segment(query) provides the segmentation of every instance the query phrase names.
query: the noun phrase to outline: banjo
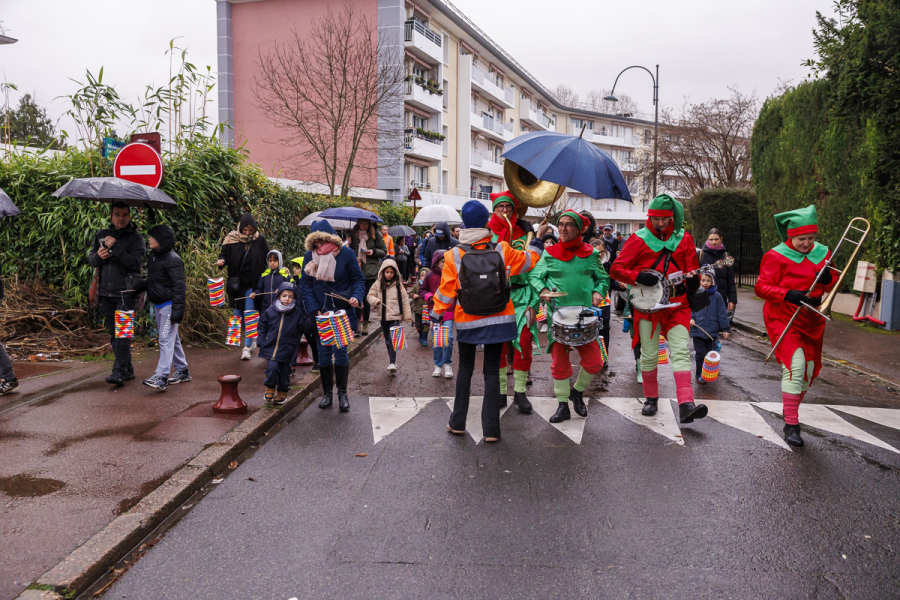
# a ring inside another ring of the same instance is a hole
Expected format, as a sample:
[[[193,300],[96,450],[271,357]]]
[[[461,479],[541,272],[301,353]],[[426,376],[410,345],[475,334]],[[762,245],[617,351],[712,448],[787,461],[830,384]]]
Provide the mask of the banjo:
[[[656,284],[648,286],[639,284],[629,285],[626,293],[628,300],[634,308],[645,313],[652,313],[669,308],[674,308],[681,305],[669,303],[669,299],[672,295],[672,290],[690,276],[702,274],[713,274],[715,269],[733,265],[735,261],[733,257],[727,255],[725,258],[714,263],[705,265],[696,270],[686,273],[679,271],[671,274],[667,277],[661,272],[649,269],[641,271],[641,273],[649,273],[658,279]]]

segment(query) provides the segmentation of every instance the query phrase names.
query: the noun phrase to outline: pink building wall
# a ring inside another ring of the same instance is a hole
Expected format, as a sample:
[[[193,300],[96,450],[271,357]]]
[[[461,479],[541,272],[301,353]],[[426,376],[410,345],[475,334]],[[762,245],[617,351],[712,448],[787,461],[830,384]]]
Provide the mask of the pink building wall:
[[[254,89],[259,54],[273,48],[275,44],[292,43],[295,31],[301,35],[308,34],[313,23],[327,12],[329,5],[333,11],[340,11],[344,5],[342,1],[330,0],[265,0],[257,2],[235,3],[232,8],[234,80],[234,125],[235,146],[243,145],[249,152],[250,161],[260,165],[267,175],[307,181],[323,181],[321,173],[314,169],[298,167],[290,162],[290,156],[298,151],[297,147],[285,147],[279,140],[285,135],[257,105]],[[354,10],[375,22],[377,18],[377,0],[352,0]],[[350,185],[375,188],[377,180],[375,170],[355,171]],[[377,152],[370,151],[358,154],[357,163],[372,166],[377,164]]]

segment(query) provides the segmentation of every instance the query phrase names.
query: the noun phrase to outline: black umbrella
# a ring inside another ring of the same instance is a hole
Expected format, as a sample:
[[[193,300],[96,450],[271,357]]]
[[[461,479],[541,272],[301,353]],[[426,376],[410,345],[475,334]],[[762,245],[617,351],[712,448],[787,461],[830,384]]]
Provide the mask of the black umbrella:
[[[388,232],[391,237],[404,237],[416,234],[415,233],[415,230],[409,226],[401,225],[395,225],[389,227]]]
[[[114,177],[75,178],[51,194],[59,198],[73,198],[94,200],[111,203],[119,201],[126,203],[129,207],[142,208],[156,208],[161,209],[177,207],[176,202],[164,192],[158,189]]]
[[[16,216],[21,214],[21,210],[16,207],[9,196],[0,188],[0,217],[9,217]]]

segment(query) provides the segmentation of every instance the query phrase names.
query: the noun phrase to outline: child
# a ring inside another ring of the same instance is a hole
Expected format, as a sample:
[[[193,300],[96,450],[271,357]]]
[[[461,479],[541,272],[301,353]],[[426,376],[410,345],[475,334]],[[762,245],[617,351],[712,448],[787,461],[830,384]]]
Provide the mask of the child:
[[[706,383],[701,377],[703,362],[706,355],[716,347],[719,332],[726,341],[729,337],[730,325],[726,308],[724,301],[718,292],[712,275],[702,274],[700,279],[702,287],[706,289],[710,302],[709,306],[699,311],[692,312],[690,336],[693,340],[695,351],[696,377],[698,384]]]
[[[165,225],[159,225],[150,229],[148,244],[151,250],[148,260],[148,271],[147,278],[138,281],[134,287],[139,291],[146,290],[148,299],[153,303],[157,324],[160,355],[155,374],[142,384],[167,392],[168,385],[192,381],[178,331],[178,326],[184,317],[186,301],[186,282],[183,262],[174,250],[175,238],[173,230]],[[170,368],[174,365],[175,374],[169,379]]]
[[[302,295],[298,294],[298,300],[300,307],[307,316],[304,320],[304,324],[301,332],[304,336],[308,344],[312,354],[313,364],[311,368],[311,372],[319,372],[318,357],[318,329],[313,316],[311,321],[303,302]],[[291,280],[294,284],[296,289],[299,291],[299,285],[302,274],[302,269],[304,257],[300,256],[291,260],[291,265],[293,272],[293,276]],[[296,365],[296,355],[291,365],[291,375],[293,376]]]
[[[412,299],[411,307],[415,322],[415,327],[419,335],[419,341],[422,346],[428,346],[428,326],[423,325],[422,312],[425,305],[424,299],[420,294],[420,290],[428,270],[423,268],[419,271],[417,280],[412,287],[410,291],[410,296]]]
[[[390,258],[386,258],[383,262],[379,270],[377,279],[368,292],[367,299],[373,311],[380,315],[381,326],[389,356],[388,371],[392,374],[397,372],[396,359],[396,352],[393,347],[390,329],[407,321],[413,322],[408,294],[401,280],[396,262]]]
[[[433,353],[435,368],[432,374],[433,377],[440,377],[443,369],[443,374],[446,379],[451,379],[453,375],[452,366],[453,320],[455,309],[456,300],[455,297],[444,313],[441,325],[449,327],[449,336],[448,345],[442,348],[434,347]],[[423,298],[428,303],[429,313],[434,308],[433,295],[438,289],[441,282],[445,250],[435,250],[432,256],[431,272],[429,272],[424,280],[420,290],[424,290]]]
[[[279,250],[271,250],[267,256],[268,269],[263,272],[250,298],[254,298],[261,295],[261,303],[260,314],[264,313],[273,303],[275,294],[282,282],[291,280],[291,275],[287,269],[283,267],[283,259]]]
[[[260,318],[258,326],[258,343],[260,350],[259,357],[267,360],[265,387],[265,403],[280,407],[285,403],[287,393],[290,389],[290,364],[296,357],[302,325],[306,315],[298,306],[294,283],[287,281],[279,285],[276,296],[271,305]]]

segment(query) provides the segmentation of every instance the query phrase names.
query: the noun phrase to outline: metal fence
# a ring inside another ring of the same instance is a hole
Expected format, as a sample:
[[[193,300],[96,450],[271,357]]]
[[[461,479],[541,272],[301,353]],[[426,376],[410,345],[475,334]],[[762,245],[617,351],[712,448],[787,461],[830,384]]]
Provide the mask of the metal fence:
[[[761,242],[761,235],[758,228],[749,226],[740,226],[735,229],[723,231],[724,242],[729,254],[735,258],[734,270],[736,285],[741,286],[755,286],[759,274],[761,258],[763,254]]]

